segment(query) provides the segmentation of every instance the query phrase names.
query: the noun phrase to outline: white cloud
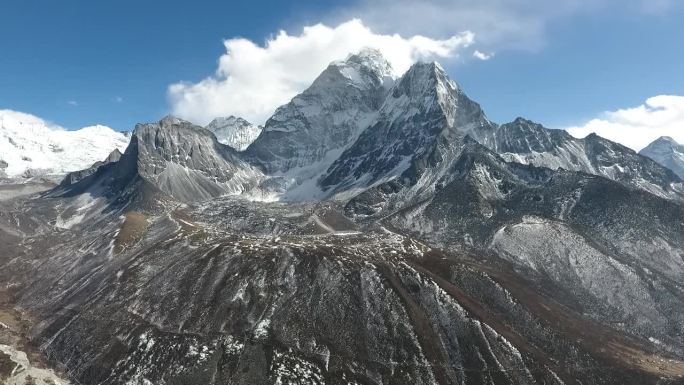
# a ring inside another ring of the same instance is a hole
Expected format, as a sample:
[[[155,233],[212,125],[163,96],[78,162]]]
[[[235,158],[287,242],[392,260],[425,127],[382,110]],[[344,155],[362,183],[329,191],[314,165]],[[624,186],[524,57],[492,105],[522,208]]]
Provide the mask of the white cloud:
[[[636,107],[605,112],[601,117],[592,120],[581,126],[566,128],[572,135],[581,138],[591,133],[595,133],[601,136],[619,143],[638,151],[656,139],[662,136],[669,136],[680,143],[684,143],[684,96],[665,95],[648,98],[645,103]]]
[[[71,106],[77,106],[80,104],[76,101],[74,100],[68,100],[67,103],[68,104]]]
[[[256,123],[262,123],[274,112],[275,108],[285,103],[308,86],[315,78],[332,61],[341,59],[366,47],[376,48],[382,52],[398,74],[404,73],[415,61],[454,57],[464,48],[473,43],[474,35],[470,32],[460,32],[443,39],[434,39],[419,35],[406,38],[396,34],[376,34],[356,18],[333,27],[320,24],[305,27],[300,35],[291,35],[282,30],[262,46],[243,38],[228,39],[224,43],[227,53],[221,56],[216,73],[196,83],[181,82],[170,86],[168,92],[172,113],[199,124],[205,124],[216,116],[237,115]]]
[[[493,53],[491,54],[487,54],[482,52],[478,50],[475,50],[473,53],[473,57],[475,57],[477,59],[484,61],[491,59],[494,55]]]
[[[115,102],[118,103],[122,103],[123,101],[123,97],[119,96],[116,96],[114,99]]]

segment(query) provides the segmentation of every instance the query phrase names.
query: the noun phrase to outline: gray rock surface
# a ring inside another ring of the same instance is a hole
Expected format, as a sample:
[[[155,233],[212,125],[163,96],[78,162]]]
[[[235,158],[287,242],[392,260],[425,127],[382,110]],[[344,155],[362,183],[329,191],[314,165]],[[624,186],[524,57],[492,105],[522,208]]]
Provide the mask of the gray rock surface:
[[[555,169],[560,168],[600,175],[626,184],[632,187],[645,189],[655,194],[670,198],[681,199],[684,189],[681,179],[669,172],[666,165],[658,164],[626,147],[593,134],[581,139],[574,138],[565,131],[549,129],[528,120],[519,118],[512,122],[500,126],[492,142],[488,146],[507,160],[525,164],[530,164]]]
[[[380,107],[393,81],[391,66],[376,50],[365,50],[358,54],[353,55],[344,61],[334,62],[302,93],[293,98],[291,102],[277,109],[273,116],[266,122],[262,133],[245,153],[268,173],[284,173],[295,168],[310,168],[308,177],[326,169],[345,147],[355,140],[358,135],[366,128]]]
[[[678,143],[670,137],[661,137],[640,151],[640,154],[650,158],[657,162],[663,166],[668,168],[678,175],[680,178],[684,179],[684,146]]]

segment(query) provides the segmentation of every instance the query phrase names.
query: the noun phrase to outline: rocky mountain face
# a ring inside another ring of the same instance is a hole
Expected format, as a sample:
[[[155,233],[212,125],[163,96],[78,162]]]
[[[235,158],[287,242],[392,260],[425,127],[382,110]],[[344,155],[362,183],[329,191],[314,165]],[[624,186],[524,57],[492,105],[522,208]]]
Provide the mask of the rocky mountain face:
[[[556,169],[560,168],[603,176],[626,184],[636,188],[641,188],[663,197],[676,198],[684,193],[684,186],[681,179],[660,165],[626,147],[593,134],[581,139],[574,138],[565,131],[549,129],[528,120],[518,118],[513,122],[501,125],[488,146],[507,160],[519,163],[529,164]]]
[[[617,181],[633,188],[643,189],[666,198],[680,200],[684,197],[684,182],[668,169],[628,148],[595,135],[578,140],[563,130],[553,130],[521,118],[500,126],[488,120],[479,105],[468,98],[436,63],[420,63],[413,66],[404,76],[397,80],[383,103],[377,117],[353,144],[349,146],[318,181],[319,186],[329,196],[342,193],[342,197],[351,195],[384,181],[393,180],[417,194],[431,191],[437,180],[458,156],[463,138],[468,136],[497,153],[507,161],[550,168],[577,171],[598,175]]]
[[[594,135],[581,140],[521,119],[498,127],[436,64],[418,63],[398,79],[385,77],[388,68],[371,50],[331,65],[306,92],[278,110],[257,140],[242,153],[220,143],[209,130],[172,117],[137,126],[123,155],[77,180],[44,194],[0,200],[0,297],[29,320],[30,342],[74,381],[85,384],[631,384],[680,384],[684,376],[684,210],[677,176],[654,161]]]
[[[684,248],[683,225],[681,219],[684,207],[644,191],[630,188],[605,178],[560,169],[554,170],[507,162],[474,141],[469,141],[451,168],[438,183],[444,186],[426,200],[399,207],[380,193],[390,189],[382,185],[367,191],[346,203],[347,214],[360,219],[381,218],[394,228],[444,249],[489,254],[498,259],[502,269],[513,268],[538,292],[546,292],[558,303],[582,309],[584,315],[605,324],[615,323],[617,328],[645,339],[653,338],[679,352],[684,348],[677,334],[684,329],[684,319],[678,309],[684,300],[681,282],[684,273],[681,252]],[[640,203],[631,210],[625,211],[635,201]],[[670,207],[667,213],[662,212],[665,206]]]
[[[78,130],[70,131],[49,124],[41,119],[31,115],[5,110],[0,110],[0,177],[8,178],[19,181],[26,180],[36,177],[43,177],[55,181],[59,181],[69,172],[81,170],[90,167],[93,163],[103,160],[108,154],[114,150],[124,151],[130,139],[125,133],[117,132],[108,127],[99,125],[87,127]]]
[[[158,124],[147,124],[136,127],[134,135],[137,140],[138,154],[137,165],[139,175],[151,182],[161,190],[171,196],[182,201],[193,202],[221,195],[242,193],[252,188],[261,174],[237,156],[236,151],[229,147],[221,145],[211,133],[182,120],[170,116],[163,119]]]
[[[64,189],[56,192],[69,195],[80,194],[87,191],[92,195],[104,195],[110,200],[122,200],[127,203],[132,200],[149,200],[146,194],[159,194],[186,203],[196,202],[227,194],[245,194],[257,187],[262,175],[256,168],[248,164],[237,156],[238,152],[230,147],[219,143],[216,138],[210,131],[186,121],[168,115],[157,123],[138,124],[132,134],[131,142],[119,161],[97,169],[95,173]]]
[[[415,189],[431,188],[436,178],[458,153],[459,143],[465,136],[469,136],[502,156],[505,160],[555,169],[559,168],[599,175],[671,199],[683,199],[684,184],[679,177],[655,162],[625,147],[595,135],[581,139],[575,138],[564,131],[549,129],[522,118],[500,126],[488,120],[479,105],[468,98],[459,86],[451,80],[437,63],[419,63],[393,82],[379,82],[390,70],[374,51],[367,51],[344,62],[334,63],[318,78],[310,88],[287,105],[280,108],[266,126],[264,133],[247,152],[250,160],[260,165],[269,174],[286,174],[296,182],[279,180],[281,199],[290,200],[318,199],[343,193],[342,197],[351,195],[380,182],[401,177]],[[282,164],[285,151],[297,161],[280,168],[267,165]],[[355,72],[374,74],[370,79],[343,75],[350,73],[349,67],[353,67]],[[358,95],[361,90],[372,91],[373,98]],[[353,97],[338,95],[349,90],[354,89]],[[347,104],[343,105],[324,102],[341,99]],[[278,122],[286,122],[289,128],[275,128]],[[344,133],[341,140],[335,140],[340,132]],[[272,151],[281,151],[276,157]]]
[[[213,133],[219,142],[229,146],[239,151],[245,150],[261,133],[262,127],[256,126],[241,118],[233,116],[217,118],[211,121],[205,128]]]
[[[654,160],[663,166],[671,170],[681,178],[684,179],[684,145],[679,144],[673,139],[669,137],[661,137],[650,144],[639,152],[642,155]]]
[[[365,50],[358,54],[353,55],[344,61],[334,62],[302,93],[293,98],[291,102],[277,109],[274,115],[266,122],[262,134],[245,150],[249,158],[261,166],[267,174],[286,173],[294,169],[300,180],[314,176],[327,168],[347,146],[357,138],[375,116],[383,101],[393,81],[393,72],[388,62],[376,50]]]
[[[420,63],[411,67],[407,73],[399,79],[391,90],[380,110],[377,118],[341,156],[334,162],[325,175],[319,182],[323,189],[332,193],[360,190],[381,182],[400,177],[409,185],[415,185],[422,177],[421,186],[428,186],[441,171],[441,166],[449,163],[460,150],[460,142],[465,135],[483,139],[495,129],[495,125],[488,120],[478,104],[470,100],[454,82],[450,80],[442,68],[435,63]]]

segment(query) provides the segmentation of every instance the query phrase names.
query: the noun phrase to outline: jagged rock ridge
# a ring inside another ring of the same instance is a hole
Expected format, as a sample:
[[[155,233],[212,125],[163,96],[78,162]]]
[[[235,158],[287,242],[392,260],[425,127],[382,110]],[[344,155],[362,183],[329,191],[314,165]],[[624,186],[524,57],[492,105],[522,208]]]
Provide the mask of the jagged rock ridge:
[[[541,125],[519,117],[513,122],[501,125],[488,146],[509,161],[540,166],[555,169],[562,168],[568,170],[579,171],[602,176],[624,183],[632,187],[645,189],[655,194],[671,198],[681,197],[684,192],[684,186],[679,178],[660,165],[626,147],[593,134],[581,139],[574,138],[565,131],[548,129]]]
[[[383,181],[399,177],[406,179],[408,184],[414,185],[425,175],[424,185],[429,185],[425,180],[431,178],[423,173],[439,174],[441,165],[447,164],[459,150],[459,143],[466,134],[479,138],[485,137],[496,128],[486,117],[478,104],[467,98],[459,86],[450,80],[442,68],[434,63],[420,63],[413,66],[396,83],[389,93],[381,108],[376,120],[332,165],[320,182],[322,188],[338,194],[347,190],[361,190]]]
[[[256,188],[262,176],[260,171],[243,161],[231,147],[219,143],[210,131],[186,121],[168,115],[157,123],[138,124],[133,132],[130,144],[118,162],[113,163],[108,167],[99,167],[97,172],[68,188],[66,194],[78,194],[88,191],[95,195],[106,195],[111,199],[125,193],[126,200],[137,199],[136,194],[152,190],[182,202],[196,202],[227,194],[241,194]]]

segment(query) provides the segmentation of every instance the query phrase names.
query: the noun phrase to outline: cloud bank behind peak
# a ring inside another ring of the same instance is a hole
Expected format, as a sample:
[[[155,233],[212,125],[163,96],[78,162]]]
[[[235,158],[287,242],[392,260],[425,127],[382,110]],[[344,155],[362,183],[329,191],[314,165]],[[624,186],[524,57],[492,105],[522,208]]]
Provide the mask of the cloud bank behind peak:
[[[457,57],[462,49],[472,44],[475,37],[471,31],[462,31],[443,39],[435,39],[420,35],[405,37],[398,34],[379,34],[374,32],[359,19],[352,19],[333,27],[321,24],[304,27],[300,34],[292,35],[282,30],[262,46],[242,37],[225,40],[226,53],[221,56],[216,73],[196,83],[180,82],[168,87],[168,98],[173,114],[199,124],[205,124],[217,116],[237,115],[257,124],[263,123],[277,107],[288,102],[292,97],[306,88],[332,61],[342,59],[365,48],[378,49],[390,63],[397,75],[402,75],[414,62]]]

